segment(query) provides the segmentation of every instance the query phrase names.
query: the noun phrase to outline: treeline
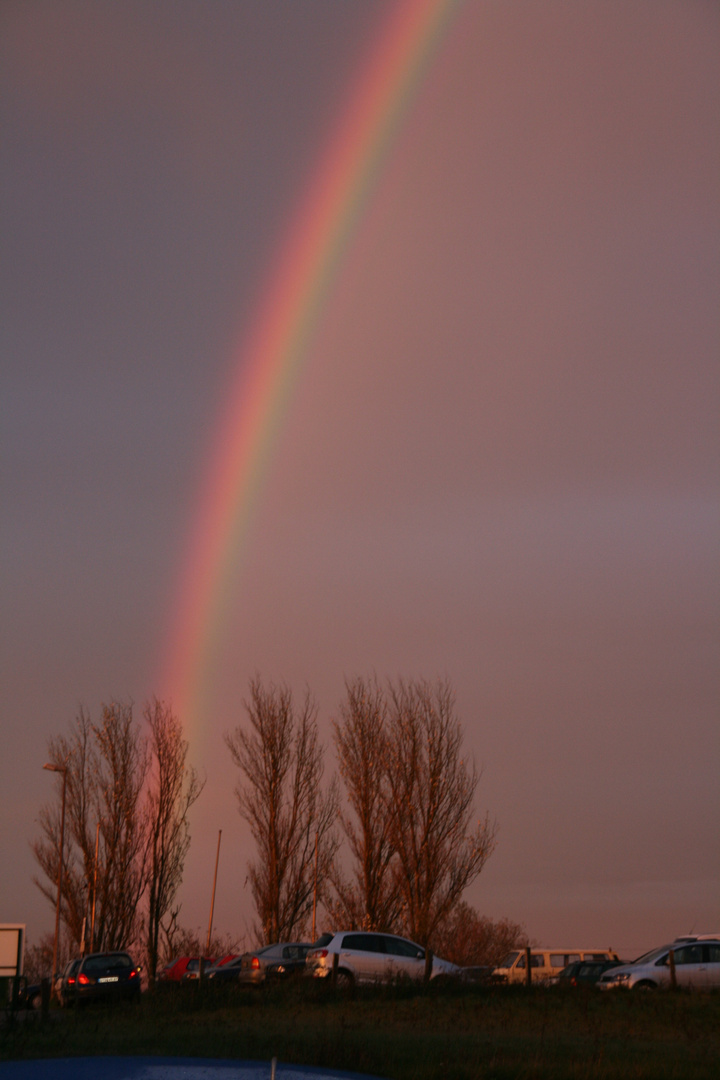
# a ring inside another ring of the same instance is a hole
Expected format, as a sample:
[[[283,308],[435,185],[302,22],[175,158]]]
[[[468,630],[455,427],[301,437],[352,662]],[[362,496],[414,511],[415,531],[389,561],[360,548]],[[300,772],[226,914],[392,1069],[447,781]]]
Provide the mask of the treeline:
[[[460,963],[487,963],[525,936],[523,928],[506,920],[496,923],[482,918],[462,901],[463,893],[481,871],[495,844],[495,825],[487,816],[476,819],[474,806],[479,774],[462,752],[462,732],[449,682],[400,681],[382,686],[374,679],[360,678],[346,684],[346,696],[331,727],[340,775],[324,782],[325,748],[318,737],[317,706],[309,692],[298,702],[287,686],[263,683],[257,676],[250,682],[245,721],[224,737],[239,774],[236,792],[239,812],[249,825],[256,851],[247,868],[257,916],[256,933],[259,942],[308,938],[321,904],[332,927],[375,929],[403,933]],[[204,786],[188,759],[188,745],[177,717],[165,703],[155,700],[143,711],[143,725],[135,723],[131,705],[111,703],[96,724],[83,709],[66,736],[49,741],[50,762],[66,770],[66,813],[61,916],[71,939],[97,949],[114,949],[141,942],[151,977],[178,934],[176,901],[189,844],[188,812]],[[59,784],[56,801],[40,811],[41,836],[32,846],[42,874],[35,883],[54,906],[56,897],[61,808]]]

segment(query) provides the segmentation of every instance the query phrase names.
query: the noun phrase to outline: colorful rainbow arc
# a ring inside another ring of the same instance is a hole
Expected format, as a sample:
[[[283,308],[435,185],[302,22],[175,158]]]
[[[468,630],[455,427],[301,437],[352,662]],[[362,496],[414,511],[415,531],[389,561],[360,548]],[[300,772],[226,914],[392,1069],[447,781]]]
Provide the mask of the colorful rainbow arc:
[[[241,547],[274,440],[336,269],[369,196],[385,156],[459,0],[401,0],[393,9],[336,134],[319,166],[286,245],[249,339],[238,350],[235,376],[227,397],[182,575],[177,605],[172,621],[160,690],[186,724],[196,723],[209,661],[221,628],[228,573]]]

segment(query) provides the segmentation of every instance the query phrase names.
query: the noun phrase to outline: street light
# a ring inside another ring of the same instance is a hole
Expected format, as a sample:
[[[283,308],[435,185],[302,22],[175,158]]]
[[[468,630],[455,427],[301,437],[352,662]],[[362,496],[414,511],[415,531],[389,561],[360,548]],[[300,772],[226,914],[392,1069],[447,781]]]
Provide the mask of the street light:
[[[46,763],[43,768],[49,771],[61,773],[63,777],[62,796],[61,824],[59,850],[59,860],[55,927],[53,953],[52,974],[53,983],[50,992],[54,993],[57,958],[62,881],[62,867],[63,859],[65,814],[67,767],[54,764]]]

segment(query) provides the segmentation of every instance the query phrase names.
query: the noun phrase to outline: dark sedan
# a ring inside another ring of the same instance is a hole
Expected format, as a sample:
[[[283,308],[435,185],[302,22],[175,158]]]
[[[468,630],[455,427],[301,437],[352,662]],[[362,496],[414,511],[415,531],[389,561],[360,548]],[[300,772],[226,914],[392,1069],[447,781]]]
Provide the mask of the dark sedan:
[[[571,963],[561,971],[558,977],[557,985],[574,987],[583,986],[595,986],[606,971],[621,964],[619,960],[610,960],[606,961],[580,961]]]
[[[136,966],[128,953],[124,952],[91,953],[82,958],[75,973],[74,992],[71,996],[78,1005],[91,1001],[139,1000],[141,990],[140,967]]]

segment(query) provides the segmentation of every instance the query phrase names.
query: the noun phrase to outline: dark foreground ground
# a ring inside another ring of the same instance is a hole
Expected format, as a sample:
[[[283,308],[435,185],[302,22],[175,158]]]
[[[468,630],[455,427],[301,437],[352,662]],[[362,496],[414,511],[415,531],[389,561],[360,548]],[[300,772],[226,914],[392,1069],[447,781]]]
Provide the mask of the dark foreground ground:
[[[361,1072],[394,1080],[504,1080],[511,1077],[531,1080],[717,1080],[720,1075],[720,993],[559,991],[536,988],[397,988],[337,992],[323,985],[304,983],[258,991],[247,990],[214,995],[205,986],[172,987],[135,1005],[52,1012],[46,1020],[31,1012],[0,1025],[0,1059],[118,1055],[149,1055],[269,1061],[274,1056],[281,1062]]]

